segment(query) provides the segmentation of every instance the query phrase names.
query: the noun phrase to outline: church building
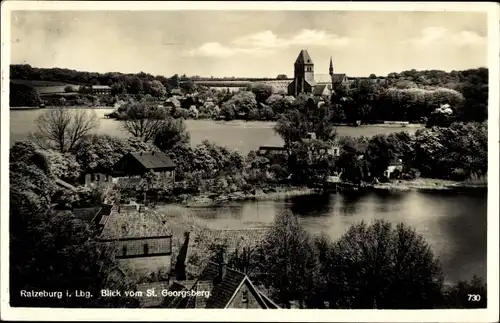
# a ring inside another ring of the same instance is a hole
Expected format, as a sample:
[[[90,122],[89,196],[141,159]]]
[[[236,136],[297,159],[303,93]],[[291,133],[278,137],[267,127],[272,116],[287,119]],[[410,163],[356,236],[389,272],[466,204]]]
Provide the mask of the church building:
[[[301,50],[294,64],[294,79],[288,86],[288,94],[296,97],[302,93],[309,93],[319,97],[330,97],[336,87],[347,82],[347,78],[346,74],[335,74],[333,64],[332,57],[330,60],[329,75],[326,77],[321,77],[325,75],[315,75],[314,70],[314,64],[307,50]]]

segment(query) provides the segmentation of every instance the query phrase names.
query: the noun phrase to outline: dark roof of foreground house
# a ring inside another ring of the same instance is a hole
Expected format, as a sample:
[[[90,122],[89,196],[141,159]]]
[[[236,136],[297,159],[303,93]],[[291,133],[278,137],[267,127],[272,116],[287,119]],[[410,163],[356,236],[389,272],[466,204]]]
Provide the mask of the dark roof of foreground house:
[[[244,283],[247,283],[252,293],[261,307],[265,309],[272,308],[278,308],[278,306],[257,289],[250,280],[246,274],[231,268],[227,268],[224,276],[219,282],[220,272],[220,265],[213,262],[209,262],[198,279],[191,288],[188,287],[184,289],[178,285],[177,288],[181,290],[210,291],[210,298],[205,298],[204,296],[183,298],[179,297],[169,300],[169,308],[227,308],[231,303],[237,293]],[[183,282],[178,283],[182,285]]]
[[[176,166],[174,162],[163,152],[131,152],[130,155],[135,159],[143,166],[147,169],[166,168],[175,168]]]
[[[144,283],[136,285],[136,292],[142,292],[142,296],[138,297],[141,308],[155,308],[162,307],[165,298],[162,294],[162,290],[170,289],[167,282],[154,282],[150,283]],[[147,292],[149,290],[155,290],[155,295],[148,295]]]
[[[105,223],[101,233],[100,240],[114,240],[119,239],[164,237],[168,237],[172,235],[172,233],[161,218],[153,212],[149,211],[140,212],[131,208],[121,207],[122,206],[113,208]]]
[[[76,217],[86,222],[90,222],[94,219],[101,208],[100,206],[92,206],[94,207],[79,208],[75,208],[71,211],[75,216]]]

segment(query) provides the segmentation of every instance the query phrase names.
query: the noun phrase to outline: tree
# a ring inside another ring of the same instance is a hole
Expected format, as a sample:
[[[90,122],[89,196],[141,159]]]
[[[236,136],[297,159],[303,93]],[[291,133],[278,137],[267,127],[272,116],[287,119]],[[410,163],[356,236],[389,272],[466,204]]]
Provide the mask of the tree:
[[[221,113],[225,113],[229,117],[232,109],[235,115],[243,115],[248,116],[249,112],[257,107],[256,95],[251,92],[247,91],[240,91],[235,94],[229,101],[222,103],[222,109]]]
[[[72,87],[74,86],[68,85],[66,87],[65,85],[64,91],[67,93],[78,92]]]
[[[290,148],[290,156],[288,164],[288,168],[295,181],[305,184],[321,184],[325,182],[327,176],[332,175],[331,173],[333,169],[334,163],[333,157],[326,153],[329,147],[328,143],[314,139],[301,140],[303,141],[293,143]]]
[[[284,112],[287,106],[286,105],[286,98],[281,95],[277,94],[273,94],[267,98],[266,103],[269,107],[273,110],[274,114],[280,114]]]
[[[250,87],[250,91],[255,94],[255,98],[258,103],[265,103],[267,99],[271,96],[273,92],[273,88],[271,85],[262,83],[255,83],[257,84],[252,84]]]
[[[137,301],[127,297],[111,298],[101,297],[101,289],[113,288],[124,291],[133,286],[122,281],[118,286],[109,285],[108,276],[116,265],[111,251],[105,250],[101,243],[94,239],[94,234],[87,224],[76,218],[69,212],[62,212],[57,214],[48,214],[42,217],[42,221],[35,223],[29,221],[26,225],[31,239],[21,238],[12,240],[11,250],[15,251],[11,261],[11,297],[10,301],[13,306],[66,307],[111,307],[138,306]],[[43,290],[49,292],[56,292],[65,293],[65,291],[89,291],[93,296],[88,298],[62,295],[62,297],[36,297],[28,298],[20,296],[20,290]]]
[[[30,136],[41,146],[47,148],[54,149],[62,153],[71,151],[79,141],[99,127],[99,121],[95,112],[77,111],[71,111],[61,108],[55,108],[44,111],[35,121],[35,132]]]
[[[9,99],[9,107],[32,107],[39,106],[41,102],[40,96],[38,92],[34,88],[27,85],[12,83],[14,82],[10,82],[9,90],[10,94]]]
[[[161,82],[157,80],[153,80],[151,83],[151,94],[155,97],[164,97],[166,94],[166,89],[162,83]]]
[[[327,300],[332,308],[383,309],[418,309],[433,308],[442,301],[441,294],[443,283],[443,275],[439,262],[422,236],[413,229],[403,224],[398,224],[394,229],[389,222],[378,220],[369,226],[363,222],[351,226],[348,230],[334,245],[332,259],[328,266],[327,275],[329,294]]]
[[[114,164],[127,153],[131,151],[151,151],[156,149],[151,143],[147,143],[137,138],[130,137],[125,139],[114,137],[107,135],[101,135],[93,134],[86,137],[77,144],[72,152],[75,156],[77,161],[83,172],[89,172],[98,171],[107,172],[111,171]]]
[[[9,151],[10,155],[10,163],[34,165],[43,171],[43,172],[48,174],[50,171],[50,165],[49,161],[46,156],[42,150],[38,149],[33,142],[26,140],[22,141],[16,141]]]
[[[129,81],[127,92],[128,92],[132,94],[142,94],[144,90],[143,83],[140,77],[134,76]]]
[[[130,102],[124,108],[124,117],[123,128],[133,136],[139,138],[145,142],[152,140],[156,134],[163,126],[167,121],[167,115],[165,110],[150,102]]]
[[[336,137],[336,127],[331,123],[332,113],[327,106],[316,107],[316,104],[310,100],[298,102],[299,108],[291,109],[281,115],[274,127],[274,131],[284,140],[288,147],[291,143],[296,142],[308,137],[309,134],[314,133],[316,139],[324,141],[333,141]]]
[[[81,172],[81,168],[74,155],[70,153],[62,153],[58,151],[50,150],[44,150],[43,152],[49,162],[50,172],[52,175],[65,181],[73,183],[80,177]]]
[[[261,279],[266,286],[270,287],[273,298],[285,307],[290,307],[290,302],[298,300],[301,308],[312,298],[311,294],[315,291],[315,287],[318,277],[318,270],[319,266],[316,253],[313,242],[310,236],[300,225],[296,216],[290,213],[284,212],[277,215],[272,227],[264,240],[261,255]]]
[[[182,145],[189,145],[190,137],[183,119],[179,119],[167,118],[164,124],[158,130],[155,134],[153,141],[154,145],[156,146],[161,150],[165,152],[173,151],[177,146]]]
[[[473,275],[473,278],[469,281],[460,281],[449,289],[445,291],[444,295],[445,299],[445,307],[450,308],[487,308],[487,288],[485,280]],[[470,295],[474,295],[475,301],[469,301]],[[476,295],[480,295],[478,300]]]

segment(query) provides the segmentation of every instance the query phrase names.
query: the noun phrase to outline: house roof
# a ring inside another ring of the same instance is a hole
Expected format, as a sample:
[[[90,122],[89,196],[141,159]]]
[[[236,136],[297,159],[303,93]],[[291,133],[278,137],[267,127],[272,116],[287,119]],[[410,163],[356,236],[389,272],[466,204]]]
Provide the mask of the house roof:
[[[111,204],[102,204],[100,207],[99,211],[95,214],[95,216],[92,220],[93,223],[98,223],[105,217],[109,216],[113,207],[113,205]]]
[[[91,222],[95,217],[98,212],[100,211],[100,207],[98,206],[93,206],[95,207],[79,208],[75,208],[71,211],[75,216],[76,217],[87,222]]]
[[[173,94],[182,94],[182,90],[178,88],[174,88],[176,89],[172,89],[171,92]]]
[[[94,85],[93,84],[92,89],[95,89],[100,90],[98,89],[107,90],[111,90],[111,87],[106,85]]]
[[[179,100],[175,97],[172,97],[168,98],[165,102],[166,104],[170,103],[176,107],[176,108],[180,108],[181,106],[181,104]]]
[[[163,152],[157,151],[159,152],[134,152],[128,153],[147,169],[166,168],[175,168],[176,166],[174,162]]]
[[[144,283],[136,285],[136,291],[142,292],[142,296],[138,297],[141,307],[144,308],[161,307],[165,299],[161,292],[165,290],[169,289],[168,282],[153,282],[151,283]],[[154,289],[157,296],[147,295],[147,291]]]
[[[205,308],[225,308],[232,298],[232,297],[241,285],[247,276],[240,272],[230,268],[227,268],[226,273],[223,280],[214,286],[213,287],[210,297],[205,304]],[[212,282],[217,279],[219,272],[219,265],[213,262],[209,262],[209,263],[200,276],[197,283],[192,288],[200,291],[202,286],[206,286],[205,282]],[[196,306],[196,299],[194,297],[187,301],[186,307],[191,308]]]
[[[315,74],[314,77],[316,84],[331,84],[332,82],[332,78],[330,74]]]
[[[60,179],[56,179],[55,182],[56,186],[57,186],[66,190],[72,191],[75,192],[77,191],[77,188],[74,186]]]
[[[253,291],[254,295],[263,308],[279,308],[276,304],[254,286],[245,274],[231,268],[227,268],[226,273],[222,281],[214,285],[214,281],[218,278],[219,274],[220,265],[210,261],[197,280],[191,287],[187,284],[180,282],[176,285],[172,284],[172,290],[185,290],[210,291],[210,298],[204,298],[204,296],[183,298],[181,297],[170,298],[164,303],[165,307],[174,308],[226,308],[230,303],[236,293],[244,283],[247,283]]]
[[[263,293],[261,291],[257,291],[264,302],[266,304],[267,308],[272,309],[279,309],[280,307],[268,297]]]
[[[307,50],[301,50],[295,62],[295,64],[305,64],[303,63],[309,64],[313,64],[313,62]]]
[[[122,208],[114,208],[108,217],[100,236],[100,240],[110,240],[126,238],[141,238],[165,236],[171,236],[171,232],[161,218],[153,212],[148,210],[141,212],[134,210]]]
[[[333,74],[332,78],[332,82],[335,83],[341,83],[344,79],[346,76],[345,72],[340,74]]]
[[[325,90],[326,87],[327,89],[327,84],[319,84],[317,85],[316,85],[314,89],[313,94],[317,96],[323,95],[323,94]]]

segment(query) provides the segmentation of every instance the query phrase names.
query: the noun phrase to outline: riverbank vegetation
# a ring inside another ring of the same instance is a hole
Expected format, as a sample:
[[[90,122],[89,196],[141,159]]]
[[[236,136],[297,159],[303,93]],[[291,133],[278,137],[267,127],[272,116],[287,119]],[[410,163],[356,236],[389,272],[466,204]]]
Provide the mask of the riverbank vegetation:
[[[412,70],[399,73],[391,73],[384,77],[372,75],[367,78],[353,78],[345,85],[335,89],[331,101],[327,99],[324,103],[332,109],[331,122],[354,124],[360,123],[377,123],[381,121],[407,121],[412,123],[447,124],[457,121],[467,122],[472,121],[481,122],[487,119],[488,93],[488,70],[483,68],[446,72],[437,70],[421,71]],[[11,80],[23,82],[44,80],[84,86],[93,85],[107,85],[111,87],[111,95],[94,95],[82,93],[70,93],[50,99],[47,105],[80,106],[113,105],[120,101],[139,100],[148,96],[155,99],[161,106],[168,102],[168,98],[174,94],[181,97],[180,107],[176,107],[177,113],[184,114],[190,118],[209,118],[231,120],[235,119],[252,120],[277,120],[288,109],[297,105],[293,97],[287,96],[284,89],[277,90],[270,84],[253,81],[243,86],[237,91],[221,91],[195,84],[196,78],[176,75],[169,78],[143,73],[133,74],[111,73],[92,73],[56,68],[52,69],[34,68],[28,65],[11,65]],[[24,97],[29,95],[16,95],[14,102],[21,105]],[[26,106],[32,104],[30,99],[26,99]]]

